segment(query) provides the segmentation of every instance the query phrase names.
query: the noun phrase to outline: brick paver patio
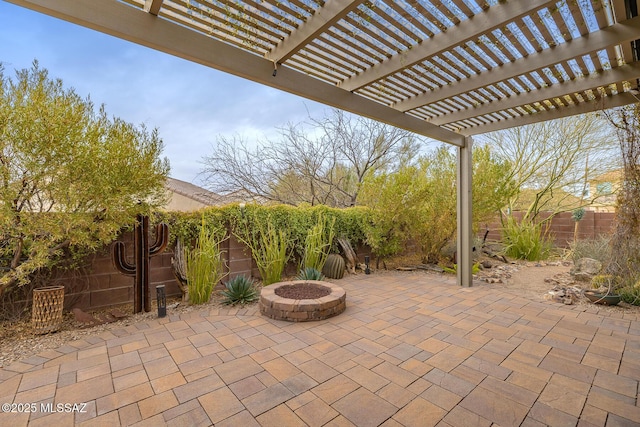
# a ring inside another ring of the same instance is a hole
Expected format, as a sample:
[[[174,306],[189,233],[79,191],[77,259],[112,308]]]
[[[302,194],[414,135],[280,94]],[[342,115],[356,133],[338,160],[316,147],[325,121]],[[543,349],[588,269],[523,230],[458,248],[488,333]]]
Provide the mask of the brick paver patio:
[[[336,317],[319,322],[297,323],[270,320],[259,315],[257,308],[241,309],[234,308],[172,316],[108,332],[15,363],[0,370],[0,403],[28,404],[33,413],[0,413],[1,426],[119,425],[232,426],[505,426],[640,426],[639,385],[640,374],[640,321],[635,313],[600,313],[596,306],[568,306],[546,301],[533,301],[482,283],[468,290],[456,286],[453,279],[425,273],[392,273],[352,276],[337,282],[347,290],[347,311]]]

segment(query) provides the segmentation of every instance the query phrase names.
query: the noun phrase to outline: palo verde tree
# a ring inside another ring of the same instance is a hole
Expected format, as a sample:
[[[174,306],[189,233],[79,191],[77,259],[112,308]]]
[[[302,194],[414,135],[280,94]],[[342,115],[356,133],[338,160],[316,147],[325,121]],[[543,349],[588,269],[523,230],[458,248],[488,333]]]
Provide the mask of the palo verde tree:
[[[397,164],[397,159],[417,150],[417,141],[410,132],[334,109],[330,114],[320,119],[313,119],[307,124],[288,125],[279,129],[280,137],[278,141],[266,140],[253,147],[241,137],[228,138],[220,137],[212,154],[203,158],[204,167],[202,173],[208,186],[218,192],[241,192],[255,195],[270,201],[294,205],[305,203],[312,205],[322,204],[333,207],[348,207],[356,204],[361,186],[366,176],[376,171],[387,170]]]
[[[51,79],[47,71],[34,62],[31,68],[17,71],[15,79],[5,76],[4,68],[0,68],[0,258],[2,269],[0,273],[0,296],[30,282],[34,274],[60,264],[64,260],[80,256],[101,247],[114,239],[123,226],[130,224],[136,213],[159,204],[164,200],[164,186],[169,169],[168,160],[161,158],[163,145],[156,130],[149,131],[143,126],[137,127],[117,118],[109,118],[103,106],[97,112],[89,99],[83,99],[72,89],[65,89],[61,80]]]

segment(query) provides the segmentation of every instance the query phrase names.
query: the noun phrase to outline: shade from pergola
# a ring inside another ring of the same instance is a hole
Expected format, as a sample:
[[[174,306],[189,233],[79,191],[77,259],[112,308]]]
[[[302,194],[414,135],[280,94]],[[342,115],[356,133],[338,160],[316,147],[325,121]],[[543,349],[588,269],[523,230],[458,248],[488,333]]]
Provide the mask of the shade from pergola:
[[[468,260],[470,255],[470,179],[470,136],[482,133],[634,103],[638,94],[640,21],[636,0],[312,0],[5,0],[47,14],[351,112],[418,133],[459,147],[459,246],[459,258]],[[461,273],[460,282],[470,284],[470,262]]]

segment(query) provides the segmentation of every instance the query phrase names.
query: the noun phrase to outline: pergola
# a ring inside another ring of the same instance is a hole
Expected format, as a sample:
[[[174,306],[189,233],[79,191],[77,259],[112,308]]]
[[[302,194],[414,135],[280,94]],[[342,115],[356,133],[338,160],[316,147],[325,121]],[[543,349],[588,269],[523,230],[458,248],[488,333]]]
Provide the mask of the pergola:
[[[173,0],[5,0],[12,3],[313,100],[420,134],[458,147],[458,284],[468,287],[471,283],[471,148],[473,135],[637,102],[640,73],[640,21],[637,0]]]

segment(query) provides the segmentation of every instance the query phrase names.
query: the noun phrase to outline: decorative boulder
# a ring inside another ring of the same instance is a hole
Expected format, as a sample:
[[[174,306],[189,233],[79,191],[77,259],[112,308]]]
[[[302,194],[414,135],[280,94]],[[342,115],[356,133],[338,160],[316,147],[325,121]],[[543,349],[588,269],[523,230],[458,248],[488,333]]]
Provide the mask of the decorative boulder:
[[[575,262],[574,266],[571,270],[571,274],[573,275],[576,280],[589,282],[596,275],[600,272],[602,268],[602,264],[600,261],[590,258],[581,258]]]
[[[329,254],[322,270],[322,273],[325,277],[333,279],[339,279],[343,278],[345,272],[346,264],[344,260],[341,255],[335,254]]]

